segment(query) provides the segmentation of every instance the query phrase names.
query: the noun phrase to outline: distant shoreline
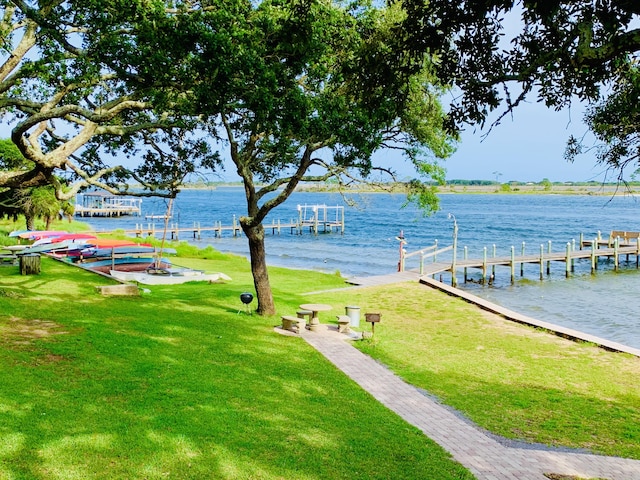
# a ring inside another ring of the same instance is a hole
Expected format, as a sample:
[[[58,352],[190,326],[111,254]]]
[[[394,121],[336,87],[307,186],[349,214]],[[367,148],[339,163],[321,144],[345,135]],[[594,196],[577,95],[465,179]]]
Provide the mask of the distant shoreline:
[[[519,185],[509,186],[508,184],[494,185],[457,185],[450,184],[437,187],[437,194],[485,194],[508,195],[597,195],[605,196],[615,195],[640,195],[640,186],[596,185],[553,185],[549,186],[535,185]],[[345,193],[406,193],[403,187],[389,187],[389,189],[363,187],[344,190]],[[296,191],[307,192],[325,192],[329,193],[339,191],[337,187],[322,185],[303,185]],[[502,186],[508,185],[508,188]]]
[[[477,185],[448,184],[436,187],[437,194],[487,194],[510,195],[547,195],[551,194],[560,195],[599,195],[603,196],[612,195],[640,195],[640,186],[634,185],[601,184],[595,185],[567,184],[562,185],[518,184],[513,185],[507,183],[503,184]],[[345,193],[405,193],[404,185],[399,184],[385,187],[375,187],[364,185],[357,187],[341,190]],[[296,191],[301,192],[326,193],[333,193],[341,191],[336,185],[328,184],[317,184],[305,183],[298,186]],[[187,184],[182,187],[183,190],[215,190],[219,188],[242,188],[242,183],[227,183],[212,185]]]

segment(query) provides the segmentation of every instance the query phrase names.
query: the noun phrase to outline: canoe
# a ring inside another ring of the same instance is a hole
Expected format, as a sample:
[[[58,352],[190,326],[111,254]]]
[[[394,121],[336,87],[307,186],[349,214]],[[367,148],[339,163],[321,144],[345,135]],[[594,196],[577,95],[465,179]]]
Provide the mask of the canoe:
[[[8,246],[2,246],[0,249],[12,252],[18,252],[26,249],[30,247],[27,245],[10,245]]]
[[[100,248],[88,247],[81,252],[84,257],[89,258],[110,258],[113,256],[132,255],[130,256],[139,255],[144,255],[148,256],[158,254],[160,254],[160,250],[150,246],[130,245],[132,246],[121,246],[109,248]],[[174,255],[178,252],[172,248],[162,248],[162,254],[170,254]]]
[[[90,261],[77,264],[83,268],[108,274],[112,269],[124,272],[140,272],[145,270],[154,265],[154,260],[149,258],[131,257],[122,257],[124,258],[106,259],[104,260]],[[165,269],[170,267],[170,262],[164,258],[159,265]]]
[[[152,246],[149,244],[140,244],[129,240],[111,239],[97,238],[90,243],[97,248],[108,248],[120,246]]]
[[[86,234],[64,234],[60,235],[45,236],[35,241],[34,241],[32,245],[37,245],[62,241],[67,240],[72,241],[76,243],[86,243],[86,241],[96,239],[96,237],[92,235]]]
[[[71,242],[67,240],[66,241],[43,244],[34,246],[30,246],[20,251],[20,254],[42,253],[49,252],[57,250],[62,250],[68,248]]]
[[[231,278],[222,273],[206,273],[197,270],[183,269],[162,268],[160,269],[150,269],[146,271],[138,272],[126,272],[115,270],[110,271],[111,275],[121,281],[134,282],[147,285],[168,285],[181,284],[189,282],[197,282],[201,281],[216,282],[223,280],[231,280]]]
[[[8,236],[11,237],[17,237],[22,234],[29,232],[31,231],[29,230],[18,230],[10,232]]]
[[[67,234],[56,237],[58,241],[67,240],[97,240],[97,237],[94,235],[83,233],[70,233],[72,234]]]
[[[62,235],[70,233],[67,231],[27,231],[16,235],[20,238],[23,239],[38,240],[43,238]]]

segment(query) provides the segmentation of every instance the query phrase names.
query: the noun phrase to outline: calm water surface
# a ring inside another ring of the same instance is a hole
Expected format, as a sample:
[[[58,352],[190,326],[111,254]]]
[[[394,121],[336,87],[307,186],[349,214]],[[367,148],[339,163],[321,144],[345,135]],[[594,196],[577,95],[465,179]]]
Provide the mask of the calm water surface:
[[[389,273],[396,270],[399,246],[395,238],[402,229],[408,242],[406,249],[411,252],[433,244],[436,239],[443,246],[452,244],[453,217],[458,225],[458,257],[462,257],[463,247],[467,246],[469,257],[481,257],[485,246],[491,256],[495,244],[498,257],[509,255],[512,244],[518,256],[524,247],[526,254],[536,253],[551,240],[553,251],[564,251],[567,242],[578,241],[581,232],[588,239],[594,238],[599,230],[606,236],[610,230],[640,230],[638,219],[639,199],[628,196],[498,195],[469,194],[441,195],[441,211],[424,218],[414,207],[403,208],[403,195],[363,194],[354,197],[359,207],[345,207],[346,233],[292,235],[283,228],[281,235],[267,235],[268,264],[296,268],[313,269],[332,273],[338,271],[345,277]],[[598,274],[591,276],[589,262],[577,262],[574,277],[565,279],[563,262],[553,263],[551,275],[539,281],[539,265],[525,265],[525,275],[511,285],[509,267],[496,267],[496,283],[490,287],[471,282],[459,286],[479,296],[529,316],[586,332],[640,349],[640,273],[633,264],[615,273],[611,264],[601,263]],[[198,221],[203,228],[219,221],[230,226],[233,217],[245,214],[243,192],[238,188],[221,188],[216,190],[191,190],[180,193],[175,203],[173,221],[185,228]],[[297,204],[346,205],[341,195],[325,193],[294,193],[291,199],[274,211],[266,223],[280,219],[283,223],[297,218]],[[227,234],[221,238],[205,237],[197,243],[186,236],[182,238],[202,246],[211,245],[219,250],[248,256],[247,239]],[[94,219],[88,220],[96,229],[133,228],[137,222],[149,222],[137,216],[118,219]],[[143,200],[144,215],[165,213],[167,205],[161,200]],[[407,268],[418,268],[417,260],[407,262]],[[477,281],[480,277],[479,271],[470,271],[470,276]]]

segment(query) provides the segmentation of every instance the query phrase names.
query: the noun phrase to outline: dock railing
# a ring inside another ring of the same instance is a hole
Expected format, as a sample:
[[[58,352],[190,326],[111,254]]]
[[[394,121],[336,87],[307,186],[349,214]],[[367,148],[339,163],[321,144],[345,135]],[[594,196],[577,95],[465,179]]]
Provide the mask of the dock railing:
[[[445,252],[452,251],[453,247],[452,245],[438,249],[438,241],[436,240],[433,246],[426,247],[410,253],[406,253],[406,251],[401,244],[399,267],[397,271],[401,272],[405,271],[406,265],[406,260],[413,257],[419,257],[419,272],[422,276],[424,272],[425,260],[430,259],[434,264],[437,260],[437,257]]]

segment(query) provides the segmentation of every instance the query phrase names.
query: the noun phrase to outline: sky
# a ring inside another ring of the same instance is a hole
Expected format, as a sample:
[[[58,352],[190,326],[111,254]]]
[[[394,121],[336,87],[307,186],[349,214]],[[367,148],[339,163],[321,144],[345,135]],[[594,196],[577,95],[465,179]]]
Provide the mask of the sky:
[[[557,112],[539,103],[525,103],[517,107],[512,116],[508,116],[485,137],[485,132],[468,127],[463,134],[457,150],[444,164],[447,171],[447,179],[485,179],[506,182],[511,180],[538,182],[545,178],[554,182],[603,180],[605,171],[604,166],[598,165],[592,152],[578,156],[574,163],[567,162],[563,157],[567,140],[571,134],[579,138],[583,137],[588,129],[583,122],[584,106],[577,104],[568,109]]]
[[[563,157],[567,141],[571,135],[585,139],[585,145],[593,145],[593,138],[583,120],[585,105],[577,103],[564,110],[557,112],[541,103],[530,102],[520,104],[510,116],[506,116],[489,132],[468,125],[463,132],[455,153],[441,164],[446,170],[446,180],[490,180],[502,183],[516,181],[537,183],[546,178],[554,182],[616,181],[615,175],[596,163],[595,156],[592,151],[578,156],[573,164],[568,162]],[[395,165],[400,178],[416,176],[408,162]],[[381,165],[392,158],[393,154],[381,152],[377,154],[377,163]]]

